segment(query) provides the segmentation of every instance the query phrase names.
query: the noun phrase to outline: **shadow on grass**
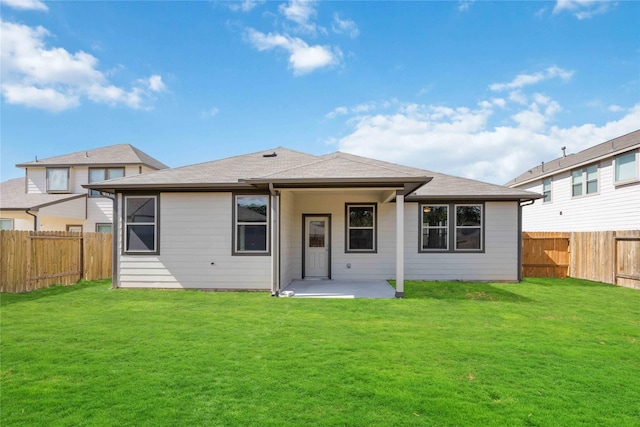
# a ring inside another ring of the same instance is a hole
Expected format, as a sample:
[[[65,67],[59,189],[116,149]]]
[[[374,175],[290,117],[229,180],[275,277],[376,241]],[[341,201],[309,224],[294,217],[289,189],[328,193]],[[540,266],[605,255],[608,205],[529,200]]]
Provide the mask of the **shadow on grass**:
[[[532,300],[522,296],[494,286],[488,283],[472,282],[437,282],[415,281],[407,281],[405,284],[405,297],[408,299],[421,299],[464,300],[489,301],[502,302],[532,302]]]
[[[12,304],[36,300],[53,296],[66,294],[97,286],[106,285],[111,284],[111,279],[101,279],[103,280],[89,281],[82,281],[72,285],[54,285],[50,287],[22,293],[0,293],[0,306],[6,306]]]
[[[578,287],[611,287],[615,285],[581,279],[571,278],[555,278],[533,277],[526,277],[523,282],[525,284],[532,284],[542,286],[549,286],[547,287],[555,286]]]

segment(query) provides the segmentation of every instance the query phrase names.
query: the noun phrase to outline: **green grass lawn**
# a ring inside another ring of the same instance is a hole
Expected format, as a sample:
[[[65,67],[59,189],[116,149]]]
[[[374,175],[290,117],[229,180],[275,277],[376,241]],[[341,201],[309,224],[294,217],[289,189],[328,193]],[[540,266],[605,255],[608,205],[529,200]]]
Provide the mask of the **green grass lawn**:
[[[271,298],[267,293],[208,293],[195,291],[111,290],[109,281],[99,281],[17,295],[1,294],[1,426],[184,426],[244,425],[459,426],[636,426],[640,425],[640,291],[577,280],[529,279],[520,284],[407,282],[405,300]]]

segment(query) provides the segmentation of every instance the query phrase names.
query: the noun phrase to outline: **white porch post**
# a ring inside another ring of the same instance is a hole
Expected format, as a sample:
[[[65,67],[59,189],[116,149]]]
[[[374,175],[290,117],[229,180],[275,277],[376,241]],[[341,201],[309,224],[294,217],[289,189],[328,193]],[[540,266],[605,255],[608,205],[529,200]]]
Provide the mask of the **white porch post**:
[[[278,228],[279,224],[278,211],[279,198],[276,192],[272,192],[271,198],[270,202],[271,208],[270,216],[271,228],[270,226],[271,234],[270,238],[271,246],[270,244],[271,260],[271,295],[275,295],[279,290],[279,238],[279,232]]]
[[[396,196],[396,292],[395,296],[398,298],[404,297],[404,195],[398,192]]]

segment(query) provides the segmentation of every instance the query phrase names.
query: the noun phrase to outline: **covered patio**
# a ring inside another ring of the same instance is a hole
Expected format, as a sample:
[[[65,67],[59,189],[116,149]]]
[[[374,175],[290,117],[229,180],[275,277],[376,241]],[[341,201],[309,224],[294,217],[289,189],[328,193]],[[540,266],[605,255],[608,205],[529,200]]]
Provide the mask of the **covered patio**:
[[[305,298],[396,298],[396,290],[387,282],[382,280],[374,281],[342,280],[294,280],[278,294],[282,297]]]

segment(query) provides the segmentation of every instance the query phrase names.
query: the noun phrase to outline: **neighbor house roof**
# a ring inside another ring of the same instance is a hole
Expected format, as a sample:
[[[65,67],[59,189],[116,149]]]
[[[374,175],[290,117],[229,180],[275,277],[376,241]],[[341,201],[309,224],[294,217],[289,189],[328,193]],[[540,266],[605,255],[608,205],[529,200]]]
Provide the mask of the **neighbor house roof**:
[[[86,194],[29,194],[25,193],[25,178],[17,178],[0,183],[0,210],[37,210],[44,207],[76,199],[86,197]]]
[[[544,163],[529,170],[508,182],[504,185],[511,187],[519,186],[540,179],[584,165],[615,156],[640,147],[640,129],[627,134],[613,139],[594,146],[574,154],[570,154]]]
[[[77,165],[90,166],[106,166],[110,165],[115,166],[138,164],[147,166],[153,169],[166,169],[168,166],[133,146],[129,144],[119,144],[110,146],[97,148],[74,153],[68,154],[16,164],[20,168],[36,167],[71,166]]]
[[[209,190],[248,189],[273,185],[280,188],[309,187],[381,187],[404,188],[408,199],[437,199],[530,200],[541,196],[534,193],[447,175],[340,152],[317,156],[279,147],[274,149],[179,168],[162,170],[146,174],[116,179],[101,183],[91,184],[86,187],[110,191],[135,189],[178,190],[182,189],[199,190]]]

